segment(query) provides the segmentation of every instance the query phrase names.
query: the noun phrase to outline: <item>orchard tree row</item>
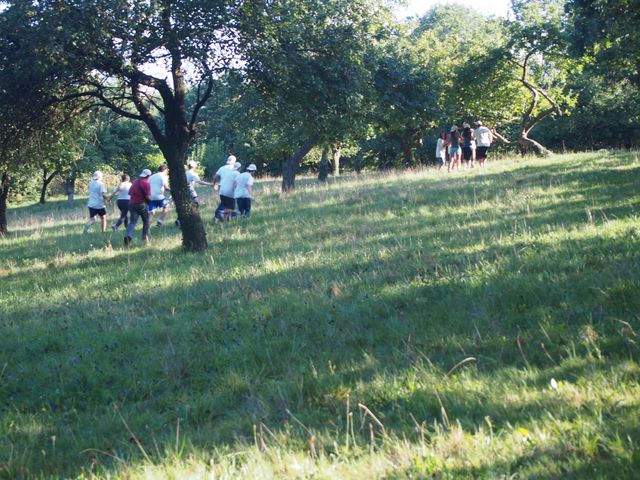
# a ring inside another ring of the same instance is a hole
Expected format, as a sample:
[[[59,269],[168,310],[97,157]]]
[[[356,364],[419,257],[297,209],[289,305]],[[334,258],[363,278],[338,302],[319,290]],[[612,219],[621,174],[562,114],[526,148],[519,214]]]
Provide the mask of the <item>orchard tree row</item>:
[[[135,173],[144,166],[167,163],[185,249],[200,252],[208,246],[202,221],[189,202],[184,167],[187,158],[198,158],[211,172],[229,152],[274,174],[281,174],[283,191],[294,189],[296,173],[301,167],[317,171],[320,181],[340,172],[341,164],[357,170],[410,166],[431,161],[437,133],[453,124],[480,119],[493,128],[505,147],[547,155],[550,150],[637,146],[640,141],[640,43],[637,27],[640,23],[640,1],[514,0],[509,18],[488,18],[456,4],[435,7],[422,17],[397,20],[388,1],[376,0],[19,0],[0,3],[0,109],[0,232],[7,232],[6,208],[9,196],[29,180],[38,179],[41,201],[45,202],[47,186],[57,177],[73,196],[75,179],[99,166]]]

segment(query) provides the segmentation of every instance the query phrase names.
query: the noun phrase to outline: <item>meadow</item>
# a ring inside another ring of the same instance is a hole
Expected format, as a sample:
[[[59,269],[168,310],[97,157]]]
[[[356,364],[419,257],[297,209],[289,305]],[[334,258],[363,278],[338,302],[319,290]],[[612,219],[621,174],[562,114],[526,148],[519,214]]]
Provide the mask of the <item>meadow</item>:
[[[137,236],[129,249],[122,246],[122,233],[83,232],[84,200],[71,207],[60,198],[43,205],[20,205],[9,208],[10,234],[0,242],[0,478],[313,478],[317,479],[410,478],[640,478],[640,158],[637,152],[599,152],[553,156],[549,159],[519,158],[490,162],[486,168],[448,174],[430,170],[344,176],[323,186],[307,180],[292,194],[281,196],[277,182],[258,183],[252,219],[213,224],[214,201],[203,186],[199,190],[206,203],[202,210],[210,246],[205,254],[184,254],[176,227],[152,228],[152,241],[144,247]]]

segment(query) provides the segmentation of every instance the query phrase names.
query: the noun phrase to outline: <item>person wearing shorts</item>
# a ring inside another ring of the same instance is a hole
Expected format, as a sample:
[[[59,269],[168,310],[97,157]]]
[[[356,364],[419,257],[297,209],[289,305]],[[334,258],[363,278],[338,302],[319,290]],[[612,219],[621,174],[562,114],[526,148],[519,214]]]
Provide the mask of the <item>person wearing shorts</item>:
[[[456,166],[459,170],[460,165],[461,149],[460,144],[461,140],[461,136],[456,125],[452,125],[450,132],[447,136],[445,144],[448,146],[448,151],[450,156],[450,160],[448,168],[448,172],[451,172]]]
[[[476,142],[476,138],[472,129],[471,129],[469,124],[465,122],[463,125],[462,137],[463,141],[462,152],[465,165],[465,169],[469,168],[469,167],[473,168],[475,159]]]
[[[477,127],[474,132],[477,140],[476,159],[482,168],[485,164],[486,160],[488,151],[493,141],[493,135],[490,129],[483,125],[482,121],[476,121],[475,124]]]
[[[235,155],[230,155],[225,166],[221,167],[216,173],[214,180],[214,191],[217,187],[220,197],[220,205],[216,211],[215,219],[228,221],[235,210],[235,199],[234,197],[235,179],[239,174],[241,166],[240,162],[237,163]],[[222,215],[217,214],[220,210]]]
[[[86,233],[91,226],[96,222],[96,217],[100,215],[101,221],[101,232],[106,232],[107,215],[105,203],[107,199],[107,193],[106,188],[102,180],[102,171],[95,171],[92,177],[92,180],[88,188],[89,198],[88,202],[89,216],[89,221],[84,226],[83,233]]]
[[[159,219],[156,226],[161,227],[168,212],[169,202],[165,195],[165,191],[170,191],[167,175],[167,169],[164,165],[159,167],[158,172],[149,177],[149,183],[151,191],[150,200],[148,207],[150,224],[151,222],[152,224],[156,209],[160,209]]]
[[[128,225],[128,221],[129,203],[130,199],[129,190],[131,186],[130,178],[128,174],[121,174],[121,180],[117,186],[113,190],[109,200],[112,200],[117,194],[117,206],[120,212],[120,215],[117,221],[111,228],[115,232],[124,222],[125,229]]]
[[[229,155],[225,164],[218,169],[214,177],[213,184],[214,191],[219,192],[219,188],[221,179],[225,176],[228,170],[232,170],[234,165],[236,162],[236,157],[233,155]],[[221,200],[214,214],[214,221],[222,221],[224,218],[224,212],[225,208]]]

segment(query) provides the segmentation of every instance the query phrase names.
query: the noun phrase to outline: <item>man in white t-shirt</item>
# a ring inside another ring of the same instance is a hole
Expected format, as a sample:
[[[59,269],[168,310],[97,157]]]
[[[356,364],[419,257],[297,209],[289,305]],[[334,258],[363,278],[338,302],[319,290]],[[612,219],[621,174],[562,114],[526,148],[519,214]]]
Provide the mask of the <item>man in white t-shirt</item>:
[[[105,202],[108,197],[106,188],[102,180],[102,171],[95,171],[92,177],[92,181],[89,185],[88,190],[89,197],[88,201],[89,217],[89,221],[85,223],[83,232],[86,233],[89,228],[96,222],[96,216],[101,216],[101,228],[103,233],[106,231],[107,215]]]
[[[250,217],[253,194],[252,196],[252,187],[254,183],[253,175],[257,169],[256,164],[250,164],[247,168],[245,172],[238,175],[235,180],[235,184],[234,197],[235,197],[240,215],[246,218]]]
[[[214,220],[228,220],[230,213],[235,210],[235,201],[233,197],[233,181],[238,174],[239,165],[236,170],[237,159],[234,155],[230,155],[225,165],[219,168],[214,177],[213,185],[215,190],[219,192],[221,202],[215,212]]]
[[[493,135],[490,129],[483,125],[482,121],[476,121],[475,124],[477,127],[474,131],[477,146],[476,149],[476,159],[479,163],[481,167],[485,164],[487,153],[493,141]]]
[[[168,212],[169,203],[165,196],[165,191],[170,191],[167,174],[167,169],[164,165],[159,167],[158,172],[149,177],[149,182],[151,190],[150,201],[148,206],[149,216],[149,222],[151,225],[156,210],[160,208],[160,217],[157,222],[157,226],[161,227]]]

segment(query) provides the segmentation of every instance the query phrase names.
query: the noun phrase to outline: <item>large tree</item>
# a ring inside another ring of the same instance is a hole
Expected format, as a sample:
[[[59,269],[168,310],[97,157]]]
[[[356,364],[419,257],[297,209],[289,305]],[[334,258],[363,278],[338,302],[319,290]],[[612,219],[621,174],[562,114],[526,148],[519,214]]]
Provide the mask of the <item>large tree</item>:
[[[465,115],[480,118],[496,127],[505,127],[515,132],[515,139],[496,132],[496,136],[505,143],[518,145],[542,155],[548,155],[550,151],[530,136],[531,132],[546,119],[568,112],[575,103],[575,94],[568,80],[568,71],[579,68],[579,63],[568,54],[563,12],[564,4],[563,0],[543,0],[536,2],[513,0],[513,18],[505,23],[500,35],[494,37],[487,49],[475,52],[463,65],[456,69],[457,84],[464,86],[459,102]]]
[[[444,77],[438,67],[439,58],[421,42],[406,35],[391,37],[383,44],[372,50],[369,58],[376,98],[372,118],[373,129],[378,138],[378,145],[395,144],[400,151],[404,165],[411,168],[414,164],[414,150],[419,147],[426,131],[434,127],[441,113],[440,99]],[[388,161],[381,160],[380,166],[390,166]]]
[[[235,58],[233,52],[235,0],[132,1],[126,0],[21,0],[10,7],[27,11],[32,20],[25,25],[24,34],[40,39],[41,47],[33,53],[39,61],[48,63],[53,71],[64,76],[81,89],[75,96],[95,99],[95,106],[108,108],[124,117],[143,122],[147,126],[168,164],[172,194],[183,233],[183,246],[190,251],[202,251],[208,246],[201,218],[190,202],[184,168],[187,152],[194,138],[198,114],[211,94],[214,76],[230,67]],[[187,93],[191,87],[197,93],[190,104]]]
[[[0,236],[8,232],[7,215],[7,204],[11,188],[26,171],[32,173],[38,162],[33,162],[33,147],[39,144],[50,144],[55,142],[56,133],[62,129],[77,112],[77,102],[70,102],[63,106],[52,104],[49,99],[64,92],[61,78],[48,76],[47,64],[35,62],[30,54],[37,45],[37,39],[24,35],[24,28],[31,20],[24,10],[16,8],[4,8],[0,12],[0,103]],[[31,168],[25,168],[25,164],[30,164]]]
[[[362,121],[367,108],[369,75],[363,60],[368,46],[375,42],[381,33],[382,20],[388,13],[379,1],[372,0],[308,0],[293,2],[283,0],[263,1],[245,3],[241,41],[245,54],[246,70],[249,80],[268,101],[273,114],[288,131],[295,134],[296,140],[284,165],[282,187],[285,192],[294,188],[297,165],[315,145],[339,143],[345,134],[366,126]]]
[[[611,79],[618,80],[630,80],[638,89],[640,82],[640,0],[567,0],[566,7],[570,28],[572,44],[578,54],[583,55],[590,66],[597,72]]]

